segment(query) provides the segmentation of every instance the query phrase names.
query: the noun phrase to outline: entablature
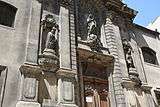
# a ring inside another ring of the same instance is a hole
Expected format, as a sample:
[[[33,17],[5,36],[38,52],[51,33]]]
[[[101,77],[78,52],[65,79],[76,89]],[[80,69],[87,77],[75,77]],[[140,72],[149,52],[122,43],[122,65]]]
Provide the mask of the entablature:
[[[107,66],[111,66],[112,65],[114,61],[114,57],[108,53],[107,55],[105,52],[105,54],[97,52],[95,52],[88,50],[90,48],[86,49],[88,48],[85,49],[85,47],[83,48],[79,46],[78,49],[79,60],[88,62],[89,63],[93,63],[99,65],[101,65],[105,67]]]

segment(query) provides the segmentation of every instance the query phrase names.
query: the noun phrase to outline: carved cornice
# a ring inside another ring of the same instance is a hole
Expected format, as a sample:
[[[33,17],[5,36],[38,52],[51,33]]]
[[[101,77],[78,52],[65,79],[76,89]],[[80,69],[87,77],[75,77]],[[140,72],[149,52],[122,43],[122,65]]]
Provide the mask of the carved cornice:
[[[137,11],[134,10],[126,6],[128,5],[124,4],[119,0],[104,0],[104,5],[105,5],[107,10],[111,10],[114,11],[120,15],[121,15],[131,20],[133,20],[137,14]]]
[[[80,0],[80,6],[83,7],[91,7],[89,6],[94,5],[94,9],[95,7],[98,11],[100,9],[101,10],[103,8],[105,8],[105,6],[102,0]]]
[[[39,66],[37,65],[35,65],[26,63],[22,65],[21,66],[19,69],[22,74],[32,75],[32,76],[41,74],[41,70]]]

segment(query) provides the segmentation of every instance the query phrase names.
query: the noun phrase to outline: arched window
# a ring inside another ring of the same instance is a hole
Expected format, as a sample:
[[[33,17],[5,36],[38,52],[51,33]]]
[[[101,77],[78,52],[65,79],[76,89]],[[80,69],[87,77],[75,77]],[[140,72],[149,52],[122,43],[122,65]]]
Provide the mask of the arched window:
[[[0,24],[7,26],[12,27],[14,26],[14,22],[17,9],[18,8],[16,8],[13,6],[9,4],[2,1],[0,1]]]
[[[156,52],[148,47],[142,47],[141,49],[143,54],[144,60],[145,62],[158,65],[157,59],[156,56]]]

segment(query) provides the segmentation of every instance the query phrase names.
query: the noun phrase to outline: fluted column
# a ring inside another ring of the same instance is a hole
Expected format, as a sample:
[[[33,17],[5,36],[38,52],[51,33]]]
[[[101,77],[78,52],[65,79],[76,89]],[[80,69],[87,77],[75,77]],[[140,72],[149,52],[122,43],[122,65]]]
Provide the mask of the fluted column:
[[[105,32],[106,42],[108,46],[110,53],[114,56],[115,60],[114,63],[112,79],[111,79],[113,84],[112,84],[114,91],[114,92],[111,90],[109,90],[113,92],[110,93],[114,96],[116,104],[117,105],[112,104],[115,102],[113,101],[111,101],[112,106],[117,107],[124,107],[126,106],[125,102],[125,98],[122,86],[121,87],[122,77],[122,71],[121,71],[119,58],[117,44],[115,26],[112,21],[115,16],[114,17],[114,12],[110,11],[107,11],[106,19],[105,28]],[[111,84],[111,81],[110,82]]]

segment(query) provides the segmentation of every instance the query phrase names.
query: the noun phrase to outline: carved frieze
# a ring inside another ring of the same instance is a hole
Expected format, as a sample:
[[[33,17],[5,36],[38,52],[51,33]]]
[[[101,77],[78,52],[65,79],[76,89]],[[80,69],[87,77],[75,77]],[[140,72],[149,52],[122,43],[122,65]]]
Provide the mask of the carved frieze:
[[[73,1],[74,0],[60,0],[60,4],[64,6],[68,6],[66,7],[70,6]]]

